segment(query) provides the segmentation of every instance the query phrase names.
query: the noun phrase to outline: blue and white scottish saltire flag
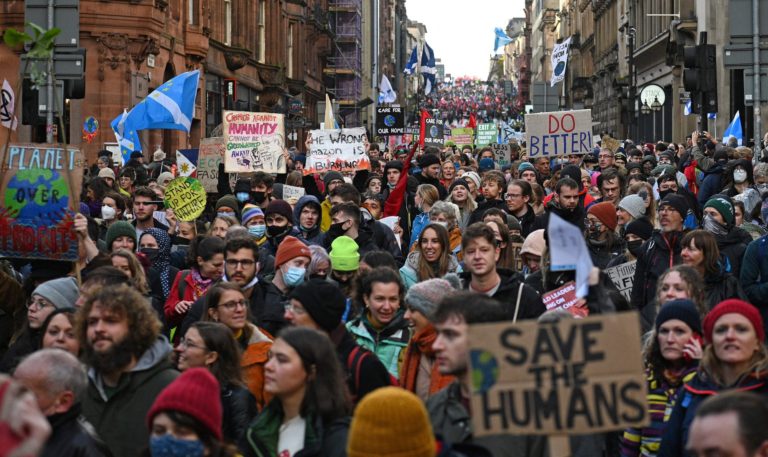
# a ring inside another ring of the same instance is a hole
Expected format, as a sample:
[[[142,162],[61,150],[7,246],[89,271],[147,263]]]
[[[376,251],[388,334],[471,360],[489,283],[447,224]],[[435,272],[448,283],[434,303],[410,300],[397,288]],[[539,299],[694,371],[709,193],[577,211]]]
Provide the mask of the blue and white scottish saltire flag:
[[[189,132],[194,114],[195,103],[200,73],[199,69],[181,74],[164,83],[135,106],[131,111],[116,118],[111,124],[121,146],[121,151],[125,147],[133,147],[132,151],[141,151],[141,146],[135,131],[146,129],[160,129],[181,130]]]
[[[386,75],[383,74],[380,85],[379,97],[378,100],[379,104],[384,103],[393,103],[397,100],[397,95],[395,91],[394,91],[390,82]]]
[[[408,61],[403,71],[403,73],[407,75],[411,75],[416,72],[418,63],[418,59],[417,46],[414,47],[411,53]]]
[[[507,44],[511,43],[513,40],[508,36],[506,34],[501,28],[497,27],[495,31],[494,52],[498,51],[499,48],[503,47]]]
[[[425,42],[422,53],[421,64],[421,72],[425,79],[425,95],[430,94],[432,90],[436,85],[435,76],[437,72],[434,53],[431,47]]]
[[[135,127],[128,122],[129,114],[126,108],[122,114],[112,121],[111,126],[118,142],[124,163],[128,161],[131,153],[136,150],[141,151],[141,144]]]
[[[738,145],[742,145],[743,141],[743,132],[740,117],[739,111],[737,111],[732,121],[728,126],[723,134],[723,142],[726,143],[730,137],[735,137],[738,143]]]
[[[708,113],[708,119],[717,119],[717,113]]]
[[[691,115],[692,113],[692,101],[689,99],[685,105],[684,108],[684,115],[687,116]]]

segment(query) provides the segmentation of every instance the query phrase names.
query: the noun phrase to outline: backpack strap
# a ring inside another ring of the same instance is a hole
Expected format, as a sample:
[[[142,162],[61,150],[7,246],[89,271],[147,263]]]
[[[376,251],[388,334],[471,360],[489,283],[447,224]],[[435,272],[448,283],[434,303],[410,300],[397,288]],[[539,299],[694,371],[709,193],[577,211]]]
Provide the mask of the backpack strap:
[[[178,296],[179,300],[183,300],[187,285],[186,283],[186,279],[192,271],[189,269],[185,269],[180,272],[181,274],[178,287]]]
[[[347,366],[348,372],[354,376],[354,386],[355,390],[359,389],[360,383],[360,376],[363,359],[371,353],[365,350],[360,345],[356,345],[349,354],[347,360]],[[353,401],[357,401],[357,395],[353,395]]]

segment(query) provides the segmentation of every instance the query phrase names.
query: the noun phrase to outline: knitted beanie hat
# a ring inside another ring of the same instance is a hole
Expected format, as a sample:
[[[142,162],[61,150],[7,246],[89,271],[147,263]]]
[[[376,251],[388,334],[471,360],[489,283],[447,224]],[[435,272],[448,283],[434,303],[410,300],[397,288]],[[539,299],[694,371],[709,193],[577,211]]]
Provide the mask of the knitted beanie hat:
[[[646,210],[644,199],[638,195],[632,194],[633,195],[628,195],[621,200],[618,206],[622,209],[626,211],[635,219],[644,215]]]
[[[355,240],[347,236],[342,235],[338,237],[332,242],[329,257],[331,261],[332,270],[343,271],[356,271],[359,267],[359,263],[360,255],[358,251],[359,247]]]
[[[325,185],[327,187],[332,181],[337,180],[343,181],[343,175],[340,173],[336,171],[328,171],[322,178]]]
[[[290,225],[293,221],[293,214],[292,209],[289,203],[281,199],[277,199],[270,202],[267,207],[264,211],[264,216],[267,217],[271,214],[276,214],[281,215],[287,219]]]
[[[640,218],[632,221],[627,224],[625,228],[625,235],[630,234],[636,235],[643,240],[648,240],[652,235],[654,228],[652,224],[645,218]]]
[[[297,257],[301,257],[302,256],[311,259],[312,255],[308,246],[298,239],[288,234],[279,245],[276,254],[274,264],[276,269],[278,268],[287,262]]]
[[[429,319],[434,312],[441,300],[452,292],[460,287],[460,281],[457,275],[453,274],[449,274],[444,278],[435,278],[424,281],[418,282],[409,288],[406,294],[405,299],[406,304],[411,308],[419,312]]]
[[[698,311],[695,305],[691,300],[685,299],[675,299],[662,304],[657,316],[655,324],[655,328],[657,332],[662,324],[673,319],[677,319],[687,324],[692,331],[701,334],[701,319]]]
[[[402,161],[398,160],[392,160],[387,162],[384,166],[384,175],[386,176],[387,173],[389,169],[395,169],[401,172],[403,171],[404,165]]]
[[[110,225],[105,238],[106,246],[108,251],[112,251],[112,244],[117,237],[127,236],[133,239],[135,246],[137,243],[136,229],[129,222],[123,221],[117,221]]]
[[[527,161],[522,161],[518,167],[518,171],[521,175],[524,171],[530,170],[535,171],[534,165]]]
[[[222,408],[220,398],[220,385],[214,376],[205,368],[192,368],[185,371],[165,388],[160,393],[155,400],[147,415],[147,426],[151,429],[155,415],[165,411],[177,411],[188,415],[206,427],[217,439],[222,440]]]
[[[659,211],[664,206],[668,205],[670,206],[681,215],[682,219],[684,219],[688,216],[689,205],[687,201],[683,196],[676,194],[668,194],[659,202],[658,207]]]
[[[475,189],[480,189],[481,185],[481,180],[479,176],[476,172],[472,171],[470,171],[465,173],[462,177],[464,179],[468,181],[468,180],[472,180],[475,185]]]
[[[495,164],[493,159],[487,157],[482,159],[479,162],[479,168],[480,172],[484,172],[487,171],[492,170],[495,168]]]
[[[706,343],[711,343],[713,330],[716,323],[723,315],[733,313],[740,314],[748,319],[751,323],[760,342],[764,341],[765,337],[765,333],[763,325],[763,320],[759,311],[755,306],[747,302],[736,299],[729,299],[721,302],[709,311],[705,318],[703,323],[704,337]]]
[[[364,397],[357,406],[350,427],[346,454],[351,457],[435,457],[437,450],[428,413],[422,401],[414,394],[401,388],[389,386],[377,389]]]
[[[423,169],[433,165],[440,164],[440,159],[437,154],[428,153],[421,156],[418,160],[419,168]]]
[[[468,193],[469,191],[469,186],[467,180],[462,177],[463,178],[458,178],[454,180],[451,184],[449,188],[449,194],[451,194],[455,187],[460,186],[464,187],[467,191]]]
[[[116,179],[114,171],[110,168],[106,167],[104,168],[103,168],[99,171],[98,176],[100,178],[109,178],[113,180],[115,180]]]
[[[340,288],[336,285],[326,280],[314,278],[299,285],[291,292],[290,297],[300,302],[303,307],[315,322],[326,332],[330,332],[337,328],[341,322],[342,317],[346,309],[346,298]]]
[[[610,230],[614,231],[618,223],[616,211],[616,207],[610,202],[603,202],[592,205],[587,212],[593,215]]]
[[[56,309],[69,308],[73,308],[79,296],[79,289],[75,278],[71,277],[65,277],[44,282],[34,289],[33,295],[37,294],[53,304]]]
[[[733,206],[730,201],[725,198],[721,197],[715,197],[708,200],[705,204],[703,210],[710,207],[715,209],[719,213],[720,213],[727,225],[728,224],[732,224],[734,220],[734,211]]]
[[[251,204],[247,204],[243,207],[242,214],[242,224],[247,227],[248,222],[252,219],[259,216],[264,217],[264,213],[261,208],[255,205]]]
[[[239,207],[238,202],[234,195],[225,195],[218,199],[215,205],[215,210],[218,211],[222,207],[227,207],[233,209],[237,215]]]

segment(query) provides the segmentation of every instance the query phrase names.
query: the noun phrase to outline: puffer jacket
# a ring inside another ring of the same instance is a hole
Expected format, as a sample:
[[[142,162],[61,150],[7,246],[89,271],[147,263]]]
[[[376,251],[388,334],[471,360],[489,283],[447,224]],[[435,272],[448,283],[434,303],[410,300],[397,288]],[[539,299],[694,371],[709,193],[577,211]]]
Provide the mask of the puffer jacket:
[[[253,418],[258,414],[257,403],[256,399],[247,388],[239,385],[231,384],[227,384],[221,388],[220,396],[222,404],[223,419],[222,430],[224,441],[235,444],[240,442]]]
[[[406,290],[416,283],[422,280],[418,278],[418,266],[421,255],[420,251],[414,251],[409,254],[404,265],[400,269],[400,275],[405,286]],[[454,256],[450,254],[449,259],[448,271],[445,273],[455,273],[461,270],[458,262]]]
[[[375,354],[384,365],[392,376],[399,380],[399,367],[403,359],[405,350],[411,337],[411,332],[407,322],[404,318],[404,311],[401,309],[389,324],[379,331],[375,330],[369,321],[366,313],[347,323],[346,327],[359,345]]]
[[[249,391],[255,397],[258,410],[262,410],[270,400],[271,396],[264,389],[264,366],[268,360],[268,353],[272,346],[272,339],[253,324],[249,324],[253,332],[248,341],[239,341],[242,350],[241,365],[243,376]]]

